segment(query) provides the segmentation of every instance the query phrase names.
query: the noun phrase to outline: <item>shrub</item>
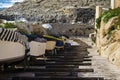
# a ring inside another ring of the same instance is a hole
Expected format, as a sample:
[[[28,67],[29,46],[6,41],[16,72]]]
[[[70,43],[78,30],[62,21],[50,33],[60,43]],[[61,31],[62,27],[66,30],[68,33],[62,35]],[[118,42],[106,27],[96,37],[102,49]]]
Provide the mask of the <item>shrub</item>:
[[[103,21],[106,23],[110,20],[109,19],[113,18],[111,17],[119,16],[120,14],[120,8],[118,7],[119,8],[111,9],[109,10],[104,12],[104,13],[100,15],[100,17],[96,19],[96,27],[99,28],[100,28],[100,25],[102,17],[104,17]]]
[[[5,23],[4,26],[4,28],[16,28],[16,25],[12,23]]]
[[[108,12],[109,11],[106,11],[102,13],[99,17],[99,18],[96,19],[96,27],[99,28],[100,28],[100,25],[102,17],[106,15]]]
[[[5,26],[1,25],[0,24],[0,28],[3,28]]]

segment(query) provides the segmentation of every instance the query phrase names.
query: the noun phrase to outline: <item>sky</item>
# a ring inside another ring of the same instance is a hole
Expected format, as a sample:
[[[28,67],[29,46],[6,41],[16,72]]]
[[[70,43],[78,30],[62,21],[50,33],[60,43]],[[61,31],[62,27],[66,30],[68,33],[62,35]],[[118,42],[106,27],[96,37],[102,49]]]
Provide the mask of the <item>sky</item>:
[[[0,0],[0,8],[6,8],[10,7],[16,2],[21,2],[25,0]]]

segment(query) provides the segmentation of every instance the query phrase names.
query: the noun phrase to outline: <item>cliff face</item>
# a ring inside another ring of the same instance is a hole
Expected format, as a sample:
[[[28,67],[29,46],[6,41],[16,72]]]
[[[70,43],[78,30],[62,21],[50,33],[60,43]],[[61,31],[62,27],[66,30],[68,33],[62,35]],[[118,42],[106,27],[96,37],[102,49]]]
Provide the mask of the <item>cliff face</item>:
[[[110,62],[120,67],[120,23],[119,25],[120,21],[120,18],[119,13],[120,15],[120,10],[119,10],[120,8],[116,8],[116,9],[108,11],[101,19],[100,26],[100,28],[97,28],[96,37],[96,46],[98,47],[99,53],[100,55],[107,58],[107,60],[108,58]],[[106,21],[107,19],[107,23]],[[117,15],[114,15],[115,14]]]
[[[0,11],[0,15],[4,17],[4,16],[8,15],[6,16],[12,16],[16,17],[14,15],[18,15],[20,16],[16,16],[19,18],[19,17],[23,17],[30,21],[41,21],[45,22],[43,21],[56,22],[73,22],[71,21],[77,22],[75,21],[80,22],[86,22],[86,23],[93,18],[94,18],[94,14],[95,12],[93,8],[92,10],[91,7],[94,8],[95,5],[99,4],[104,5],[109,4],[109,1],[108,0],[106,1],[102,0],[98,2],[97,0],[25,0],[24,2],[20,3],[13,4],[15,5],[11,7],[2,11]],[[87,8],[79,8],[81,7],[85,7],[83,6],[87,6]],[[89,19],[88,16],[88,12],[89,14]]]

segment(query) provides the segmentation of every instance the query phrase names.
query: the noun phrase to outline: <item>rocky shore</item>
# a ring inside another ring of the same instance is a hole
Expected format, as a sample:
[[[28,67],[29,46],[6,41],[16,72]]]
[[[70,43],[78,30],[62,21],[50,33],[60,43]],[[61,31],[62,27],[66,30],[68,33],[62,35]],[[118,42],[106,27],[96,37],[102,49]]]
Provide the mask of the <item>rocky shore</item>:
[[[20,3],[15,3],[14,6],[11,7],[3,10],[1,11],[0,12],[0,18],[4,18],[9,20],[13,20],[18,19],[22,17],[26,18],[29,21],[36,21],[45,22],[54,23],[58,22],[67,23],[71,23],[75,22],[82,23],[89,23],[94,20],[95,13],[95,9],[94,9],[96,5],[102,5],[104,6],[109,4],[109,0],[103,1],[105,0],[99,0],[101,1],[95,0],[25,0],[24,2]]]

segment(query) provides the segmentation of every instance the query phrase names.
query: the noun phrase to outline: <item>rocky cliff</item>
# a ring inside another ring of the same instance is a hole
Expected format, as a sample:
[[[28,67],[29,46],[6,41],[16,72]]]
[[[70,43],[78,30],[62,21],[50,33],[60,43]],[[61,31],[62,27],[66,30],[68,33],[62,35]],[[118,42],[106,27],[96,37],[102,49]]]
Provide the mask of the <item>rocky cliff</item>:
[[[78,22],[87,23],[94,19],[94,15],[95,13],[94,8],[95,8],[94,6],[99,4],[100,5],[109,5],[109,0],[25,0],[24,2],[20,3],[15,3],[14,6],[11,7],[4,10],[0,11],[0,18],[4,18],[6,19],[13,20],[17,18],[23,17],[30,21],[35,21],[50,22],[54,23],[55,22],[60,22],[64,23],[69,22],[67,23],[72,22]],[[82,7],[84,7],[84,8],[80,8]],[[86,7],[83,6],[88,6]]]
[[[101,15],[97,20],[97,26],[99,25],[101,27],[97,27],[96,31],[96,46],[98,47],[99,53],[100,55],[109,59],[111,63],[112,63],[120,67],[120,8],[115,8],[117,9],[110,10]]]

